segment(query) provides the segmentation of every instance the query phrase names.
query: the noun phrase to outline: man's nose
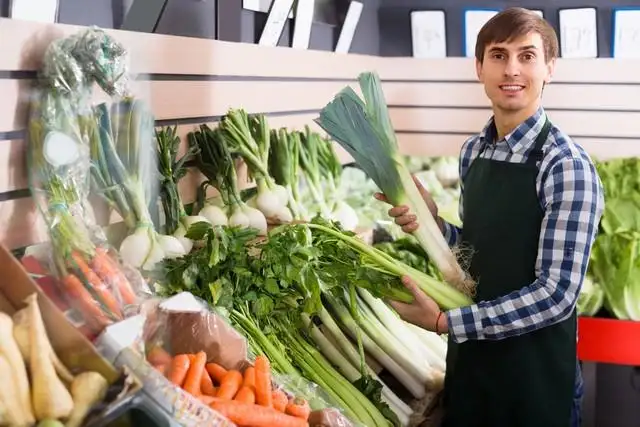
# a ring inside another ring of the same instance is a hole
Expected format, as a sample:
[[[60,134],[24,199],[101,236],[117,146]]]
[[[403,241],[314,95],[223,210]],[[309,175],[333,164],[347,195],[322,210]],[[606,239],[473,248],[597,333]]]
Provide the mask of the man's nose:
[[[516,76],[520,75],[520,65],[517,59],[518,58],[510,58],[507,62],[504,71],[505,76]]]

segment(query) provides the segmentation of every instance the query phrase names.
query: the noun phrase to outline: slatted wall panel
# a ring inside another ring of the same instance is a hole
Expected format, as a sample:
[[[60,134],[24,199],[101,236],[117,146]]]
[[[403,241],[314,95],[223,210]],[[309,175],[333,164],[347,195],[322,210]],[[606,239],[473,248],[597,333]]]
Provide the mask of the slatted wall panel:
[[[133,89],[150,103],[159,125],[178,124],[181,134],[185,135],[200,123],[214,123],[231,107],[241,107],[252,113],[266,113],[273,127],[301,128],[307,124],[317,129],[312,120],[333,95],[347,84],[354,86],[358,72],[374,70],[380,74],[400,144],[405,153],[420,155],[456,155],[465,138],[480,130],[491,113],[481,85],[477,83],[472,60],[464,58],[437,60],[418,60],[410,58],[385,58],[357,55],[337,55],[327,52],[274,48],[190,38],[118,31],[108,31],[130,50],[132,70],[139,74]],[[554,82],[545,90],[544,104],[552,120],[597,158],[640,155],[640,100],[640,61],[591,60],[560,60]],[[45,238],[27,188],[27,176],[24,162],[26,113],[25,102],[43,51],[52,39],[78,31],[79,26],[51,25],[0,19],[0,201],[0,241],[10,248],[25,246]],[[181,188],[185,202],[192,201],[199,176],[195,172],[182,181]],[[345,152],[338,150],[344,161],[350,160]]]

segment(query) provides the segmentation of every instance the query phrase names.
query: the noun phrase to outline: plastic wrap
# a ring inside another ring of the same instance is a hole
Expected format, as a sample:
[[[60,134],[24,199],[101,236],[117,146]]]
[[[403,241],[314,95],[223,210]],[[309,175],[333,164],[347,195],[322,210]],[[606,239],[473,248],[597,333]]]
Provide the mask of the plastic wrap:
[[[93,84],[97,83],[111,92],[120,85],[117,69],[113,72],[107,71],[107,65],[119,63],[112,59],[121,53],[104,33],[93,28],[78,34],[55,41],[47,49],[37,85],[30,99],[27,154],[30,188],[37,206],[46,226],[49,238],[46,263],[48,272],[55,277],[68,303],[78,312],[93,334],[100,332],[105,326],[123,319],[126,305],[137,304],[140,294],[148,290],[143,279],[136,270],[124,265],[108,243],[104,233],[97,223],[89,198],[91,191],[91,155],[89,141],[95,137],[97,127],[91,102]],[[98,73],[97,63],[103,63],[103,74]]]
[[[215,386],[220,387],[214,374],[209,374],[209,364],[214,363],[227,371],[238,370],[244,377],[247,368],[254,366],[252,359],[248,354],[248,343],[223,317],[209,310],[206,304],[187,293],[182,293],[166,301],[147,301],[141,305],[141,312],[146,318],[142,335],[147,360],[151,366],[155,366],[155,373],[149,376],[156,378],[161,374],[175,382],[176,378],[172,370],[172,364],[179,355],[195,355],[200,352],[205,352],[207,367],[205,371]],[[271,387],[274,393],[279,390],[286,396],[287,403],[296,403],[305,404],[312,399],[325,405],[325,409],[310,411],[309,426],[344,427],[355,427],[338,409],[330,407],[327,398],[320,393],[318,387],[301,378],[277,375],[271,371]],[[212,400],[199,394],[198,399],[208,405]]]

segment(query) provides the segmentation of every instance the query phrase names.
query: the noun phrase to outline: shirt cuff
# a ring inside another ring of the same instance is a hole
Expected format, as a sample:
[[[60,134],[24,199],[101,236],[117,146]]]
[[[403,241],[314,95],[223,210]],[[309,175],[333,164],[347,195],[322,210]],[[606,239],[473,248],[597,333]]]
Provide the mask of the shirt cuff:
[[[459,235],[459,231],[457,227],[440,218],[442,222],[443,226],[443,235],[449,246],[453,246],[457,243]]]
[[[447,318],[448,326],[448,333],[454,343],[460,343],[472,339],[479,340],[484,338],[481,318],[478,305],[472,305],[449,310],[445,314]]]

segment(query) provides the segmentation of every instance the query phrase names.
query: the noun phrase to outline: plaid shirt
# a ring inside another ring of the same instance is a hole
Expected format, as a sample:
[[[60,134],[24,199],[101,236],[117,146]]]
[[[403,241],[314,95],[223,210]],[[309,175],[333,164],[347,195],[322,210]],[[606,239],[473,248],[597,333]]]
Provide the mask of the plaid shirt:
[[[449,336],[457,343],[472,339],[481,340],[497,340],[519,335],[562,321],[573,312],[587,267],[591,249],[604,207],[603,189],[593,163],[585,151],[557,128],[552,126],[547,140],[543,147],[544,157],[540,163],[536,185],[540,204],[544,211],[536,267],[536,280],[532,283],[523,283],[521,288],[497,299],[446,311],[449,328]],[[545,121],[545,111],[541,108],[501,141],[487,147],[481,157],[490,159],[518,163],[525,162]],[[495,129],[492,118],[481,133],[467,140],[461,148],[460,175],[462,183],[473,161],[484,147],[494,141]],[[462,230],[445,222],[445,236],[451,246],[458,242]],[[463,205],[464,189],[463,184],[459,208],[460,218],[464,221]]]

